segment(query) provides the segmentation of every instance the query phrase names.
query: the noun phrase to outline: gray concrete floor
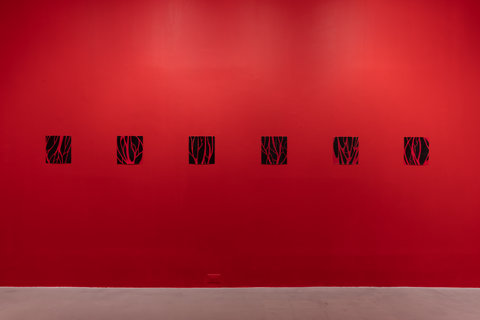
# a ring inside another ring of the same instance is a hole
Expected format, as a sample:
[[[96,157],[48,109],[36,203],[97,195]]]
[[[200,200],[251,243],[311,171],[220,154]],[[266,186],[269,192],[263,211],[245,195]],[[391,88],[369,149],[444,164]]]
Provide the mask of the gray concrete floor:
[[[179,320],[225,320],[236,319],[241,320],[268,319],[276,320],[291,319],[305,320],[342,319],[389,320],[393,319],[410,320],[430,319],[441,320],[480,320],[480,289],[408,288],[330,288],[322,287],[300,288],[233,288],[179,289],[157,288],[153,289],[103,288],[22,288],[0,287],[0,320],[65,320],[88,319],[141,320],[145,319],[166,320],[172,319]]]

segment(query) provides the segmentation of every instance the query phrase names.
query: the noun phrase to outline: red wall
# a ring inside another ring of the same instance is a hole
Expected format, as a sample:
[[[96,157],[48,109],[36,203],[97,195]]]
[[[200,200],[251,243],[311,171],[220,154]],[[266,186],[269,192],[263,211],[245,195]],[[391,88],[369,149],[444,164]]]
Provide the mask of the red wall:
[[[93,286],[204,286],[207,273],[221,273],[221,286],[365,285],[370,286],[480,286],[480,172],[479,7],[474,1],[377,0],[317,1],[171,1],[29,1],[13,1],[1,4],[0,121],[0,285]],[[264,135],[288,135],[289,155],[288,166],[261,166],[260,161],[260,137]],[[216,164],[211,166],[188,166],[187,145],[189,135],[216,135]],[[144,135],[145,151],[141,166],[116,165],[116,135]],[[360,136],[360,166],[334,166],[332,159],[332,140],[335,135]],[[403,164],[403,136],[425,136],[430,139],[431,155],[428,167],[410,167]],[[45,135],[72,135],[72,165],[45,165]]]

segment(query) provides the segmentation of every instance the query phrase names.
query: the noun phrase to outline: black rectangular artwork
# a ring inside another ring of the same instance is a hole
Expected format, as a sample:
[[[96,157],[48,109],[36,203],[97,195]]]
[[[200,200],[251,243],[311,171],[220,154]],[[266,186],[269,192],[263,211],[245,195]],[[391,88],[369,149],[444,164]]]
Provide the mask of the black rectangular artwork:
[[[424,137],[404,137],[404,161],[406,165],[411,165],[418,166],[427,165],[429,161],[429,140]]]
[[[189,136],[189,164],[202,165],[215,164],[215,136]]]
[[[46,163],[53,164],[67,164],[71,163],[71,156],[72,158],[71,149],[71,136],[46,136]]]
[[[335,164],[344,165],[357,165],[359,162],[359,137],[335,137],[333,143],[333,147],[334,155],[333,159]]]
[[[128,165],[137,165],[141,162],[143,155],[143,136],[117,136],[117,164]]]
[[[261,136],[261,164],[270,165],[287,165],[287,136]]]

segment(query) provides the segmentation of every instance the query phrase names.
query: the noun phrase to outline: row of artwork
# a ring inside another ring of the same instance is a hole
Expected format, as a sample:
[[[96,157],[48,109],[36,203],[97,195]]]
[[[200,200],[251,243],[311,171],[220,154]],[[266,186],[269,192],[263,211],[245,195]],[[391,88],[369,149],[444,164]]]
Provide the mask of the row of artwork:
[[[215,164],[215,136],[190,136],[188,140],[188,154],[189,164],[196,165],[204,165]],[[287,136],[263,136],[261,139],[261,164],[268,165],[287,165]],[[141,163],[143,152],[143,136],[117,136],[117,164],[124,165],[137,165]],[[46,163],[53,164],[64,164],[71,163],[72,159],[72,141],[71,136],[46,136]],[[335,164],[344,165],[358,165],[359,161],[359,137],[335,137],[333,140],[333,160]],[[406,165],[427,165],[429,160],[429,142],[427,138],[423,137],[404,137],[404,161]]]

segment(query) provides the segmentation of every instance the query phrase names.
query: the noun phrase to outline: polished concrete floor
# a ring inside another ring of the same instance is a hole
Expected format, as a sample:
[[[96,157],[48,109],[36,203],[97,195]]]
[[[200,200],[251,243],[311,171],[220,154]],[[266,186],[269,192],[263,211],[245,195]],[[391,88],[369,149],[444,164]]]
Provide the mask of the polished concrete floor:
[[[67,288],[22,288],[0,287],[0,320],[69,320],[82,319],[95,320],[99,319],[130,320],[152,319],[159,320],[194,320],[198,319],[213,320],[240,319],[244,320],[265,319],[279,320],[288,319],[304,320],[341,319],[389,320],[393,319],[406,320],[432,319],[437,320],[480,320],[480,289],[406,288],[326,288],[322,287],[300,288],[250,288],[168,289],[164,288],[152,289]]]

